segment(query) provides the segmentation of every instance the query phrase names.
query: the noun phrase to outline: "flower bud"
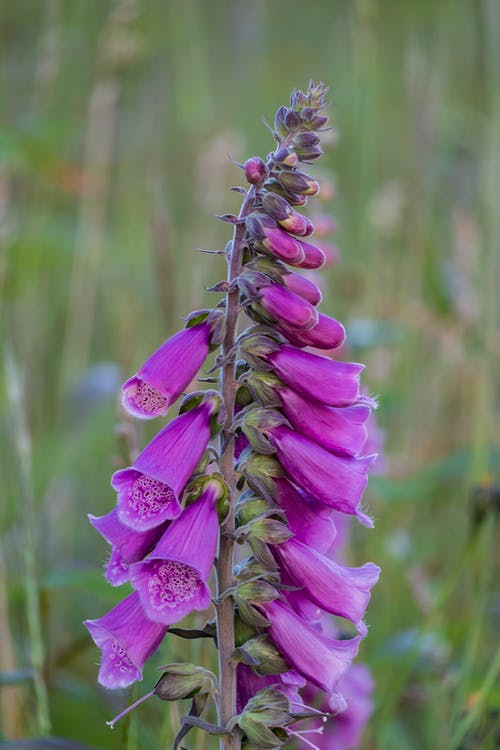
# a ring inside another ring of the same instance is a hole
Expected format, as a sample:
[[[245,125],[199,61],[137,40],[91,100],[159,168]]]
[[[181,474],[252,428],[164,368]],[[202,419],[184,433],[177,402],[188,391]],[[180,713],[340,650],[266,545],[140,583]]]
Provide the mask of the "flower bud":
[[[294,146],[299,149],[315,146],[320,143],[320,138],[315,133],[311,132],[301,132],[294,137],[293,142]]]
[[[257,184],[263,181],[267,175],[267,170],[264,161],[259,157],[252,157],[245,162],[244,167],[245,175],[248,182],[252,184]]]
[[[323,153],[322,147],[318,145],[305,148],[297,148],[297,153],[300,161],[305,162],[310,162],[320,157]]]
[[[298,157],[294,150],[289,147],[282,147],[277,150],[274,154],[274,159],[275,163],[281,166],[291,168],[295,167],[298,161]]]
[[[297,130],[300,126],[300,117],[297,112],[292,109],[287,109],[284,117],[284,121],[288,131],[292,132]]]
[[[284,138],[288,134],[288,129],[285,123],[285,118],[287,110],[285,106],[283,105],[279,107],[276,113],[274,122],[274,126],[276,133],[280,138]]]
[[[282,171],[277,177],[279,182],[287,192],[300,194],[308,196],[313,196],[318,194],[320,189],[319,183],[304,173],[293,171],[295,172]]]
[[[160,667],[165,670],[154,688],[154,692],[160,699],[170,701],[175,701],[180,699],[189,698],[200,692],[209,693],[215,693],[217,686],[216,678],[213,673],[203,668],[190,663],[173,663]]]

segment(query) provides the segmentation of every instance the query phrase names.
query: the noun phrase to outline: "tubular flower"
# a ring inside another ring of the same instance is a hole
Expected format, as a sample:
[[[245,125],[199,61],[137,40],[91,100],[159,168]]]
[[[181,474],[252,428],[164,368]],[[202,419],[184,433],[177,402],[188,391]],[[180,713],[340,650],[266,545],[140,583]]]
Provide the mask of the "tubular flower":
[[[350,568],[339,565],[296,539],[291,539],[273,547],[273,552],[276,558],[295,584],[299,586],[310,600],[323,610],[350,620],[365,635],[366,631],[361,622],[370,598],[370,589],[378,580],[380,569],[372,563],[367,563],[360,568]]]
[[[332,406],[345,406],[354,404],[358,399],[360,393],[359,378],[365,365],[334,361],[328,358],[308,353],[290,346],[285,345],[267,356],[267,360],[281,380],[303,396]]]
[[[373,526],[371,519],[359,510],[359,503],[367,482],[367,472],[375,457],[371,456],[360,458],[342,458],[331,453],[294,430],[283,425],[269,429],[267,433],[276,450],[278,459],[289,476],[296,484],[321,502],[342,512],[356,515],[365,526]]]
[[[178,332],[149,357],[136,374],[126,381],[122,387],[123,403],[128,412],[141,419],[147,419],[165,415],[169,407],[181,394],[196,375],[209,353],[211,325],[208,320]]]
[[[119,586],[129,580],[129,568],[130,564],[142,559],[158,541],[165,529],[165,524],[155,527],[144,532],[137,532],[124,525],[119,519],[116,507],[106,515],[98,517],[89,514],[89,521],[104,538],[113,546],[106,570],[106,578],[112,586]]]
[[[218,532],[218,521],[216,507],[216,502],[220,489],[219,483],[211,480],[199,499],[185,509],[180,517],[170,525],[151,554],[144,560],[130,565],[130,581],[140,596],[143,608],[150,619],[168,625],[175,623],[191,611],[207,609],[212,598],[207,583],[216,552]]]
[[[314,306],[310,304],[307,300],[291,291],[285,287],[274,284],[260,289],[260,306],[278,322],[301,329],[308,329],[313,327],[318,321],[318,313]]]
[[[268,632],[274,643],[294,670],[328,694],[331,707],[335,710],[338,701],[336,689],[338,681],[346,671],[357,654],[361,638],[360,636],[347,640],[336,640],[325,637],[318,630],[295,614],[286,604],[275,601],[259,605],[271,624]]]
[[[180,495],[206,449],[210,436],[210,422],[213,411],[213,405],[208,399],[190,411],[179,416],[162,429],[140,454],[131,467],[117,472],[113,475],[112,485],[118,493],[118,517],[122,523],[138,531],[145,531],[161,524],[167,520],[177,518],[181,511],[179,501]]]
[[[143,610],[137,593],[132,593],[105,615],[97,620],[86,620],[84,623],[95,643],[102,652],[102,658],[98,679],[103,686],[114,689],[126,687],[135,681],[142,679],[142,668],[145,662],[157,649],[167,630],[165,626],[148,619]]]

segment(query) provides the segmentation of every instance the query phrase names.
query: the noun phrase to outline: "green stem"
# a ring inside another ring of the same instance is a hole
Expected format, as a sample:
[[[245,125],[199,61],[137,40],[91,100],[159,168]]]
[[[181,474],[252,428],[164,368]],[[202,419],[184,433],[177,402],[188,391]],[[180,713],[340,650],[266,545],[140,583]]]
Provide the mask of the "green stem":
[[[234,441],[230,430],[233,418],[236,388],[234,361],[223,365],[221,377],[221,391],[226,414],[226,423],[221,435],[220,446],[221,454],[220,469],[231,491],[231,506],[227,517],[220,531],[219,552],[216,568],[217,578],[217,596],[233,586],[234,544],[232,537],[235,527],[235,518],[234,509],[236,493],[236,474],[234,468]],[[217,604],[217,631],[219,662],[219,723],[225,727],[236,712],[236,669],[231,657],[235,648],[234,633],[234,606],[232,597],[227,596]],[[222,355],[229,358],[235,343],[239,310],[239,289],[226,293],[226,328],[222,351]],[[235,225],[232,247],[228,263],[228,282],[231,283],[239,274],[242,266],[243,242],[245,224],[242,222]],[[239,732],[222,736],[220,742],[221,750],[239,750],[241,743]],[[240,220],[244,219],[250,211],[253,203],[254,189],[250,188],[243,202],[239,216]]]

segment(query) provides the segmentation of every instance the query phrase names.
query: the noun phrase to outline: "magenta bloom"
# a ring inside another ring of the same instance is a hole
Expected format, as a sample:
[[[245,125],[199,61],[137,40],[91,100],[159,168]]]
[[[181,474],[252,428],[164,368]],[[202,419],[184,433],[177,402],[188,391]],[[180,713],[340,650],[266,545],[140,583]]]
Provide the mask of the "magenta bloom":
[[[147,559],[130,566],[130,580],[133,586],[139,593],[142,604],[149,618],[167,625],[177,622],[192,610],[205,610],[211,602],[211,595],[207,582],[213,563],[216,551],[218,535],[218,519],[216,509],[216,502],[220,488],[219,482],[209,482],[200,498],[184,510],[181,516],[168,527],[155,549]]]
[[[303,396],[329,405],[338,406],[352,405],[359,397],[359,378],[364,366],[360,364],[334,361],[326,357],[315,355],[286,345],[266,357],[278,376],[288,385]]]
[[[292,538],[282,544],[274,545],[273,552],[276,558],[295,584],[300,587],[305,595],[321,609],[332,614],[346,618],[358,627],[359,631],[366,635],[366,628],[362,622],[370,597],[370,590],[377,581],[381,570],[372,563],[367,563],[360,568],[352,568],[339,565],[296,539]]]
[[[307,300],[312,305],[316,306],[322,301],[322,293],[319,287],[315,283],[304,276],[290,271],[282,277],[282,279],[286,287],[291,291]]]
[[[337,704],[336,686],[338,681],[346,671],[357,654],[361,636],[346,640],[336,640],[325,637],[313,626],[296,615],[288,605],[275,600],[258,605],[271,623],[268,633],[285,659],[298,673],[323,690],[329,695],[330,705],[334,700],[334,708]]]
[[[318,322],[318,312],[314,306],[310,304],[307,300],[291,291],[285,287],[277,284],[272,285],[261,288],[259,292],[260,296],[259,302],[263,309],[279,322],[302,329],[312,328]]]
[[[297,243],[302,251],[303,259],[299,262],[292,264],[305,269],[321,269],[325,264],[327,259],[323,250],[316,246],[298,239]]]
[[[336,536],[336,528],[332,518],[334,510],[317,502],[295,487],[286,478],[278,478],[274,480],[275,490],[273,494],[274,500],[285,513],[289,527],[297,539],[321,552],[325,552],[331,548]]]
[[[86,620],[84,623],[96,645],[101,649],[102,659],[98,679],[103,686],[113,689],[126,687],[135,681],[142,679],[142,668],[145,662],[157,649],[167,630],[165,626],[149,620],[144,613],[137,593],[132,593],[105,615],[97,620]]]
[[[112,486],[118,491],[118,516],[121,522],[138,531],[145,531],[161,524],[167,520],[175,518],[180,514],[179,498],[186,484],[200,460],[208,444],[210,437],[210,420],[214,405],[207,399],[193,409],[179,416],[162,429],[144,449],[131,467],[117,472],[112,476]]]
[[[292,389],[287,387],[276,389],[281,400],[284,414],[296,430],[320,445],[327,450],[339,455],[348,456],[355,456],[360,454],[364,447],[367,440],[367,430],[365,424],[370,414],[370,406],[363,402],[344,407],[333,407],[303,398]]]
[[[345,341],[346,335],[344,326],[337,320],[329,316],[319,313],[317,322],[311,327],[307,329],[292,329],[285,325],[280,324],[279,329],[294,346],[303,347],[308,346],[328,350],[340,347]]]
[[[123,403],[128,412],[141,419],[148,419],[166,414],[169,407],[181,394],[194,378],[208,355],[209,351],[211,324],[206,321],[179,332],[169,339],[149,357],[136,374],[125,382],[122,387]]]
[[[113,546],[106,570],[106,577],[109,583],[114,586],[121,585],[129,580],[129,565],[134,562],[143,559],[156,543],[161,536],[165,529],[165,525],[158,526],[144,532],[137,532],[126,526],[119,520],[117,507],[110,512],[100,518],[89,514],[89,521],[106,540]]]
[[[373,527],[373,521],[359,510],[359,502],[367,483],[367,471],[375,457],[353,458],[344,458],[336,456],[297,432],[285,426],[269,428],[266,433],[276,449],[278,458],[291,480],[317,500],[344,513],[356,515],[363,525]]]

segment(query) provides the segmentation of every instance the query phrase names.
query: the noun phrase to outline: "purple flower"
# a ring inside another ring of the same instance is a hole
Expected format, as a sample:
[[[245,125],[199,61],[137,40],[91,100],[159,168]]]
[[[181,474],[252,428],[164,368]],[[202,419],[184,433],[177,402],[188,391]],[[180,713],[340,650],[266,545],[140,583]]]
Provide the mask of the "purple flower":
[[[353,514],[366,526],[373,527],[373,521],[359,510],[358,505],[367,483],[367,471],[374,458],[373,456],[358,458],[344,458],[336,456],[297,432],[285,426],[270,427],[266,432],[276,450],[278,458],[282,466],[294,482],[317,500],[344,513]]]
[[[292,264],[298,267],[306,269],[320,269],[326,264],[327,258],[323,250],[316,246],[298,239],[297,242],[302,253],[302,261]]]
[[[180,495],[206,449],[210,436],[210,421],[214,406],[210,400],[205,400],[197,407],[179,416],[163,428],[144,449],[131,467],[117,472],[112,476],[112,486],[118,491],[118,516],[121,522],[138,531],[150,529],[178,516],[181,511],[179,503]]]
[[[133,586],[139,593],[143,607],[150,619],[169,625],[178,621],[191,611],[207,609],[211,600],[211,592],[206,583],[210,574],[216,551],[218,535],[218,520],[216,508],[216,501],[220,491],[220,484],[216,481],[209,481],[203,493],[197,501],[185,509],[180,517],[168,527],[155,549],[147,559],[130,566],[130,580]]]
[[[289,290],[302,297],[316,307],[322,300],[322,293],[318,286],[312,281],[300,274],[290,271],[282,276],[282,279],[285,285]]]
[[[325,350],[335,349],[341,346],[345,341],[346,335],[344,327],[340,322],[329,316],[319,313],[317,323],[310,328],[301,330],[293,329],[280,325],[279,329],[294,346],[303,347],[309,346]]]
[[[370,598],[370,590],[377,581],[381,570],[372,563],[367,563],[360,568],[352,568],[339,565],[296,539],[292,538],[281,544],[273,546],[273,554],[295,584],[300,587],[305,595],[324,611],[346,618],[358,627],[359,631],[366,635],[366,626],[361,622]]]
[[[149,419],[166,414],[169,407],[181,394],[194,378],[205,360],[209,352],[211,326],[210,322],[205,321],[179,332],[169,339],[149,357],[136,374],[125,382],[122,387],[123,403],[128,412],[141,419]]]
[[[115,507],[110,513],[100,517],[89,515],[89,521],[97,530],[112,546],[111,554],[106,569],[106,577],[109,583],[114,586],[121,585],[129,580],[129,565],[143,558],[156,543],[166,529],[164,524],[144,532],[137,532],[122,524],[118,517],[118,511]]]
[[[268,355],[267,359],[281,380],[303,396],[333,406],[342,406],[351,405],[358,400],[359,392],[359,377],[365,365],[334,361],[326,357],[316,355],[285,345],[279,350]]]
[[[103,686],[113,689],[126,687],[135,681],[142,679],[142,668],[145,662],[157,649],[167,630],[165,626],[149,620],[144,613],[137,593],[132,593],[105,615],[97,620],[86,620],[84,623],[96,645],[101,649],[102,659],[98,679]]]
[[[285,659],[298,673],[323,690],[329,695],[330,704],[337,705],[336,685],[339,679],[345,673],[358,651],[361,636],[346,640],[336,640],[325,637],[313,626],[296,615],[288,605],[275,600],[258,605],[271,623],[268,633]]]
[[[295,429],[327,450],[336,454],[347,456],[356,456],[362,451],[367,439],[367,430],[365,424],[370,414],[370,406],[364,402],[357,403],[351,406],[341,407],[333,407],[303,398],[291,388],[276,388],[282,404],[283,412]]]
[[[314,306],[310,304],[307,300],[291,291],[285,287],[277,284],[272,285],[261,288],[259,293],[260,297],[259,301],[262,308],[270,315],[278,321],[295,328],[305,329],[314,327],[318,320],[318,312]]]
[[[310,498],[295,487],[285,478],[275,478],[274,483],[273,499],[285,513],[289,527],[297,539],[323,553],[331,548],[336,535],[336,528],[332,518],[334,511]]]

